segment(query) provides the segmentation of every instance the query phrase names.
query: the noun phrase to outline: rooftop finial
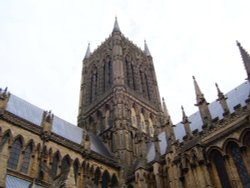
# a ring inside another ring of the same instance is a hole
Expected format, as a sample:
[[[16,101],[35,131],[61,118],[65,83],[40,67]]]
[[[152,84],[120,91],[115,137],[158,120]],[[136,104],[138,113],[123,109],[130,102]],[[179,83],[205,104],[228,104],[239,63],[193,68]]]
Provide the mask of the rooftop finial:
[[[88,43],[88,45],[85,55],[84,59],[85,59],[89,58],[91,54],[90,47],[90,43]]]
[[[113,29],[113,32],[121,32],[118,24],[117,17],[115,17],[115,21]]]
[[[149,50],[145,39],[144,41],[144,52],[146,56],[151,56],[151,54]]]

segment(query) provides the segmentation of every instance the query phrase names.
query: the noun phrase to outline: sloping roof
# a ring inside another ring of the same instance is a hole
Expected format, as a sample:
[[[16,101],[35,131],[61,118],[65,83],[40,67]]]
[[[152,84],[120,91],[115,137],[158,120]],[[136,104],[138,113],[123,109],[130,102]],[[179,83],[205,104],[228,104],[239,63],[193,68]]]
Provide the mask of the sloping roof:
[[[248,99],[250,92],[250,85],[248,81],[246,81],[227,93],[226,95],[227,99],[227,103],[230,111],[230,113],[236,112],[235,111],[234,107],[240,104],[242,107],[247,105],[246,104],[246,100]],[[222,118],[223,120],[223,114],[224,112],[219,101],[216,100],[209,104],[209,108],[211,115],[213,119],[218,117],[220,121]],[[198,111],[188,117],[189,121],[191,122],[190,125],[192,131],[196,129],[200,130],[201,132],[203,123],[199,111]],[[176,139],[182,141],[184,136],[185,136],[185,132],[183,124],[179,121],[174,128]],[[159,144],[160,144],[161,155],[162,155],[166,152],[167,146],[167,142],[165,132],[161,132],[158,136],[159,140],[160,140]],[[148,148],[147,157],[147,161],[150,162],[154,160],[155,158],[155,145],[153,142],[149,142],[147,148]]]
[[[240,104],[242,106],[246,106],[246,101],[248,98],[250,90],[250,85],[248,81],[246,81],[226,94],[228,107],[229,107],[230,113],[232,113],[235,111],[234,107]],[[213,119],[218,117],[219,119],[223,119],[223,114],[224,112],[219,101],[216,100],[209,104],[209,110]],[[190,125],[192,131],[196,129],[201,130],[203,125],[199,110],[189,117]],[[174,129],[176,136],[177,139],[182,140],[185,135],[184,127],[182,123],[180,122],[179,122]]]
[[[44,110],[36,106],[31,104],[24,100],[12,94],[11,94],[7,104],[6,111],[7,111],[27,121],[28,121],[37,126],[41,126]],[[55,115],[52,124],[52,132],[58,135],[75,143],[80,144],[81,144],[83,133],[83,129],[72,124],[56,116]],[[110,153],[106,147],[101,141],[98,137],[91,133],[87,133],[90,135],[91,149],[93,151],[99,154],[107,157],[111,157]]]
[[[42,125],[41,124],[43,112],[43,110],[39,108],[16,96],[11,94],[9,100],[7,104],[6,110],[14,114],[19,117],[28,121],[38,126]]]

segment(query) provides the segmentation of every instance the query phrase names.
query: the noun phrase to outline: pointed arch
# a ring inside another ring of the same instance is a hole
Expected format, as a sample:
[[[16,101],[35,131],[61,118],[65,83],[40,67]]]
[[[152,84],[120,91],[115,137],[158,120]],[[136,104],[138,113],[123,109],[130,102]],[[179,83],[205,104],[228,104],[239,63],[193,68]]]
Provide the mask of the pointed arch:
[[[94,185],[98,186],[99,185],[99,181],[101,176],[101,172],[99,167],[97,167],[94,174]]]
[[[54,155],[52,159],[51,174],[52,178],[55,178],[56,177],[59,164],[60,158],[60,153],[58,150]]]
[[[110,56],[108,55],[103,62],[103,90],[104,92],[108,90],[111,87],[112,83],[112,65]]]
[[[97,94],[98,80],[98,73],[96,65],[93,65],[93,66],[90,72],[90,82],[89,89],[90,87],[89,92],[90,92],[89,95],[89,100],[90,104],[94,101]]]
[[[64,157],[62,160],[61,165],[61,173],[64,173],[69,171],[71,163],[71,159],[69,155],[68,154],[65,156]]]
[[[21,150],[23,146],[23,140],[21,136],[17,136],[13,143],[11,147],[10,154],[8,162],[8,168],[10,168],[16,170],[18,166],[20,154],[21,154]]]
[[[117,176],[114,174],[113,173],[111,180],[111,188],[118,188],[119,183],[118,185],[118,183]]]
[[[146,73],[144,73],[145,87],[146,96],[150,101],[151,99],[150,84],[150,82]]]
[[[77,183],[79,169],[80,163],[78,158],[77,157],[74,161],[73,166],[74,171],[75,181]]]
[[[232,141],[227,144],[227,150],[230,154],[231,155],[233,160],[238,173],[241,181],[243,185],[243,187],[249,187],[250,185],[250,177],[248,172],[244,161],[243,160],[241,152],[239,147],[238,144]]]
[[[8,131],[4,131],[6,132],[4,133],[0,143],[0,152],[1,152],[3,148],[6,143],[10,143],[9,142],[11,138],[11,131],[10,130],[6,130]]]
[[[30,161],[32,153],[34,147],[34,143],[33,140],[30,140],[26,147],[24,151],[23,158],[23,163],[21,168],[21,172],[26,173],[28,173],[29,165],[30,165]]]
[[[229,179],[228,173],[225,166],[224,159],[222,155],[218,150],[215,149],[210,152],[210,156],[209,156],[212,163],[215,168],[217,173],[219,177],[220,183],[222,187],[223,188],[231,188],[231,185]],[[212,177],[216,177],[216,176],[214,173]]]
[[[105,170],[102,176],[102,188],[108,188],[108,186],[110,183],[110,175],[107,170]]]
[[[240,139],[243,144],[249,147],[250,147],[250,129],[246,129],[246,130],[242,132],[241,137],[241,139]]]

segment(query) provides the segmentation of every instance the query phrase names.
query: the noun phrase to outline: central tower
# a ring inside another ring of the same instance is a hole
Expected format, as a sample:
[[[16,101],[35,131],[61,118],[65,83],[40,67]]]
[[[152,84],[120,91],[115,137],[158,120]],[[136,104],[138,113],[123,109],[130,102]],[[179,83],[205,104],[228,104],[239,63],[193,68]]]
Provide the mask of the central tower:
[[[154,137],[163,120],[163,112],[160,99],[152,57],[145,42],[143,51],[122,35],[116,18],[112,33],[109,38],[105,41],[91,54],[89,45],[84,58],[83,63],[78,120],[78,126],[83,128],[99,136],[120,163],[127,169],[133,166],[136,159],[141,158],[146,159],[147,152],[146,141]]]

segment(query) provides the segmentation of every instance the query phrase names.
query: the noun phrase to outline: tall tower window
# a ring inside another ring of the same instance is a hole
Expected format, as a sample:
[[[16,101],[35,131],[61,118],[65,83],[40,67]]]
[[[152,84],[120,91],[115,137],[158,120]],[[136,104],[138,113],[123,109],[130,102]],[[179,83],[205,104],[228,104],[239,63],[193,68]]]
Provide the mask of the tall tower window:
[[[97,93],[98,79],[98,74],[97,69],[95,66],[91,72],[90,88],[90,95],[89,93],[90,100],[89,100],[91,104],[93,102],[96,97]]]
[[[149,81],[147,76],[144,72],[145,82],[146,87],[145,85],[146,89],[146,94],[148,99],[151,100],[150,90]]]
[[[21,151],[22,143],[20,138],[18,139],[16,139],[13,144],[11,148],[10,155],[8,162],[8,167],[12,169],[16,170],[18,165],[19,159],[19,158]]]
[[[134,90],[136,90],[135,76],[135,72],[133,64],[131,61],[131,58],[130,57],[126,57],[125,60],[124,68],[125,70],[125,81],[128,87]]]
[[[108,90],[111,86],[112,82],[112,66],[111,62],[110,57],[107,57],[105,61],[104,59],[103,72],[103,91],[104,91]]]

